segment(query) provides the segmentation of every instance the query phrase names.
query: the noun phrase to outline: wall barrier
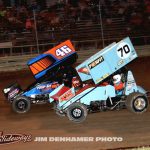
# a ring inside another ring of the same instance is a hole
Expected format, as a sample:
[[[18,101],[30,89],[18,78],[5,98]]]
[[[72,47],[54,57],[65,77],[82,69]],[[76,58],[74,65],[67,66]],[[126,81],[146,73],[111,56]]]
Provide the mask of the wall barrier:
[[[27,69],[28,66],[26,65],[28,60],[35,57],[36,56],[38,55],[36,54],[29,54],[27,55],[12,56],[8,56],[2,57],[0,59],[0,72],[9,71],[15,71],[25,69]],[[87,49],[78,51],[77,50],[78,56],[79,54],[78,61],[76,62],[80,63],[88,58],[100,50],[101,49],[90,49],[86,50]],[[150,56],[150,45],[147,45],[143,46],[135,46],[135,48],[137,52],[140,57],[146,56]]]
[[[6,44],[4,47],[4,43],[2,43],[3,47],[0,47],[0,57],[9,56],[23,55],[36,54],[38,53],[37,47],[39,47],[39,52],[42,53],[47,50],[51,48],[60,43],[60,40],[59,42],[55,42],[39,44],[39,46],[38,46],[34,44],[30,45],[17,46],[10,46],[12,45],[11,42],[6,42]],[[103,43],[101,39],[102,38],[96,38],[98,39],[88,40],[72,41],[76,50],[79,51],[85,49],[83,50],[92,49],[101,49],[103,44],[101,43]],[[139,36],[137,37],[130,37],[133,44],[133,45],[138,46],[143,45],[145,46],[150,44],[150,36]],[[109,38],[111,37],[107,38],[104,38],[104,40],[105,46],[106,46],[115,41],[119,41],[123,38],[119,37]],[[10,43],[9,45],[8,47],[8,43]],[[20,43],[22,45],[23,43],[22,44]]]

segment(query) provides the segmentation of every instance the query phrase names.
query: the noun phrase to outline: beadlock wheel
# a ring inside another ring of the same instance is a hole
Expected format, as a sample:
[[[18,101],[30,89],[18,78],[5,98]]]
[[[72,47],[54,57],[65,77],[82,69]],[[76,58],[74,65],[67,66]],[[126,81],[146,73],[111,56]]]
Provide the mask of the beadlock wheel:
[[[85,105],[80,103],[74,103],[68,107],[67,112],[67,117],[68,117],[70,121],[72,121],[76,123],[80,123],[84,121],[86,119],[87,115],[87,109]]]
[[[12,105],[13,112],[14,111],[17,113],[25,113],[29,111],[31,106],[31,104],[30,100],[26,97],[22,96],[18,96],[17,98],[13,100]]]

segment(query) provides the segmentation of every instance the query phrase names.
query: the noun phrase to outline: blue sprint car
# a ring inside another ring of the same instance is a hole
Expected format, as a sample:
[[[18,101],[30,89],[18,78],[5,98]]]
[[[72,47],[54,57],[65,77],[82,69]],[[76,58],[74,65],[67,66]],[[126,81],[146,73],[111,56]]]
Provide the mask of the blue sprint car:
[[[68,40],[64,42],[49,50],[42,54],[41,54],[34,58],[28,61],[27,64],[33,75],[35,79],[35,82],[29,86],[29,87],[24,90],[21,89],[20,85],[16,84],[18,83],[12,84],[4,89],[3,88],[3,92],[6,98],[12,105],[13,110],[18,113],[25,113],[29,111],[31,106],[31,104],[42,104],[48,102],[49,98],[49,94],[56,88],[58,87],[60,82],[61,82],[63,75],[64,71],[67,75],[67,72],[70,72],[72,65],[76,62],[77,58],[77,54],[70,40]]]

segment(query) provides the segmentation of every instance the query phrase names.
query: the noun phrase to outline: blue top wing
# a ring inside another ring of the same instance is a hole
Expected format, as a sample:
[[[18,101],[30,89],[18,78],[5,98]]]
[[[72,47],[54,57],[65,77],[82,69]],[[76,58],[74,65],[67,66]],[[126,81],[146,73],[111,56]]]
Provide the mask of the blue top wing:
[[[126,38],[117,43],[114,43],[105,48],[94,55],[88,59],[78,66],[77,65],[76,69],[82,81],[85,81],[91,79],[93,80],[95,84],[98,84],[112,74],[126,65],[136,58],[137,58],[137,54],[129,38],[129,37]]]
[[[70,64],[75,62],[77,58],[77,55],[73,46],[69,39],[66,41],[51,49],[42,54],[41,54],[34,58],[28,61],[27,65],[28,65],[32,73],[36,79],[42,78],[43,76],[47,74],[48,71],[52,71],[60,65],[64,65],[65,62],[69,61],[70,63]]]

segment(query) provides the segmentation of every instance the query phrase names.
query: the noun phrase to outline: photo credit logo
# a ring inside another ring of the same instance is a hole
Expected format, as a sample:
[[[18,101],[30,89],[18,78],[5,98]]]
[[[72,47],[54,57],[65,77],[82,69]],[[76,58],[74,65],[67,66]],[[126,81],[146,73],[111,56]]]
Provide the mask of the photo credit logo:
[[[122,142],[123,140],[123,138],[121,137],[35,137],[34,142]]]
[[[1,132],[0,130],[0,145],[5,144],[9,144],[13,143],[22,142],[24,143],[32,141],[32,136],[31,135],[21,134],[3,134],[2,130]]]

